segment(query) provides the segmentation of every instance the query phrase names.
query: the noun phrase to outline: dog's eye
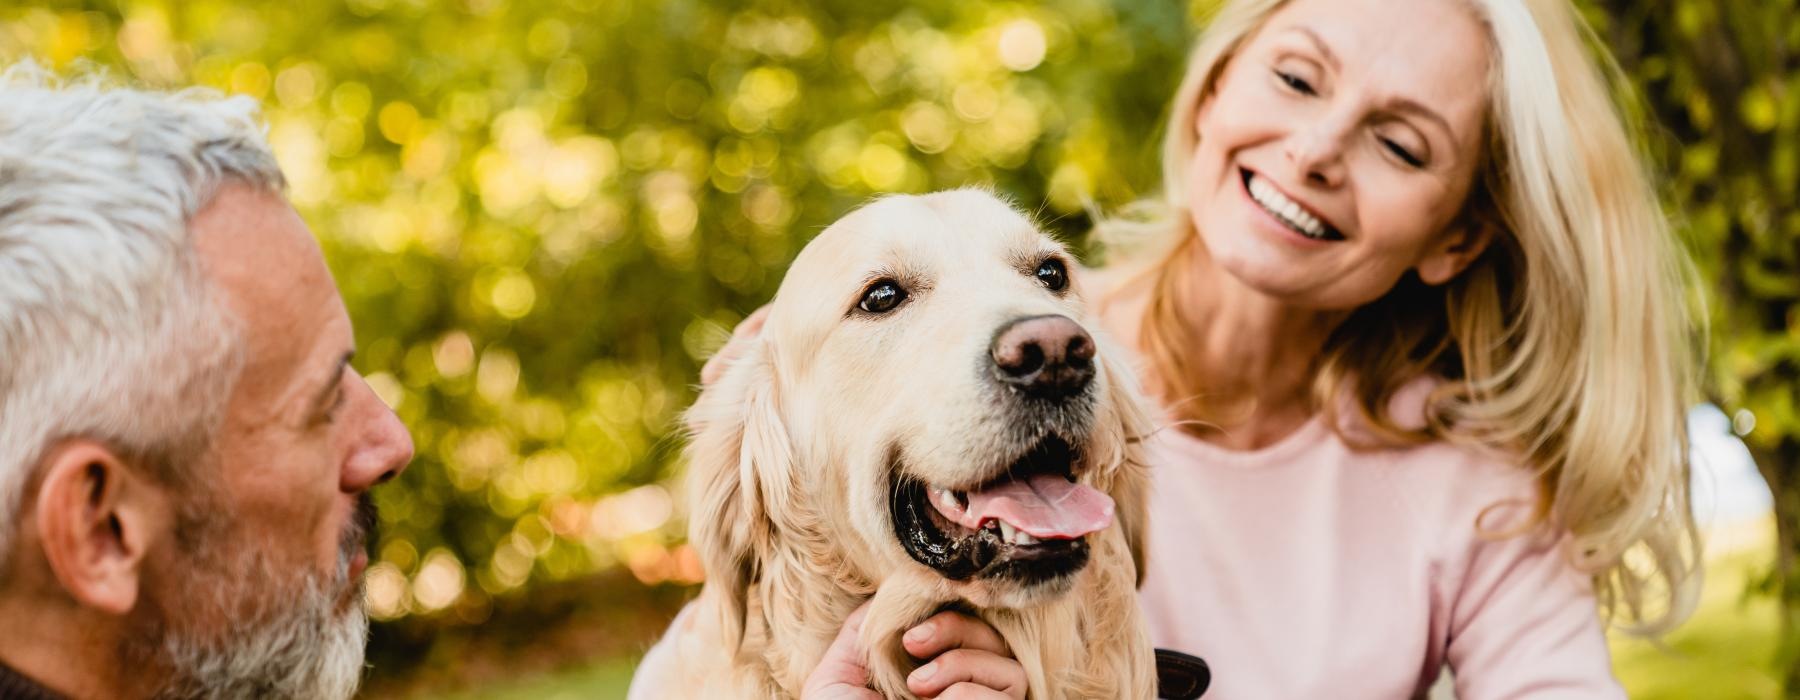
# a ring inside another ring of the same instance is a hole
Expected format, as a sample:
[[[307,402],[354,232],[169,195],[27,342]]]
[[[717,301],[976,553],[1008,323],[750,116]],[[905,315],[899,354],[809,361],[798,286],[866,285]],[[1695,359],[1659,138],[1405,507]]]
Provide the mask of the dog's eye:
[[[1036,278],[1051,291],[1061,291],[1068,286],[1068,277],[1066,267],[1061,260],[1054,258],[1048,258],[1040,264],[1035,273]]]
[[[897,307],[907,296],[905,291],[894,280],[880,280],[868,288],[864,293],[858,305],[863,311],[878,314],[885,313]]]

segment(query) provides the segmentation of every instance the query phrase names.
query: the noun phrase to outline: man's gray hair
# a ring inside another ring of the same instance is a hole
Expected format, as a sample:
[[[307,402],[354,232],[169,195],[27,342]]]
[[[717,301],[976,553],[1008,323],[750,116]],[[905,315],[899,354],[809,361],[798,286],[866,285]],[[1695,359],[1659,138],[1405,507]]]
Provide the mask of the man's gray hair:
[[[4,579],[27,490],[35,485],[37,468],[50,448],[69,438],[93,439],[107,445],[163,483],[181,489],[189,478],[184,472],[205,454],[242,361],[238,327],[204,276],[187,224],[228,183],[279,191],[284,184],[253,100],[194,89],[169,94],[110,86],[98,75],[63,81],[29,60],[0,71],[0,581]]]

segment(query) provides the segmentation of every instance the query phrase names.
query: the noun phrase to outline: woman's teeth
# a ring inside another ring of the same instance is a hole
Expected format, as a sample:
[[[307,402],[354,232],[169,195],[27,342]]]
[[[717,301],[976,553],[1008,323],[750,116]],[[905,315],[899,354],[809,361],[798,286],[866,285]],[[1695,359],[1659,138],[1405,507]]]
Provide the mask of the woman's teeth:
[[[1288,198],[1259,176],[1253,175],[1248,182],[1248,190],[1253,200],[1292,229],[1310,238],[1321,240],[1331,239],[1328,228],[1315,217],[1308,213],[1297,203]]]

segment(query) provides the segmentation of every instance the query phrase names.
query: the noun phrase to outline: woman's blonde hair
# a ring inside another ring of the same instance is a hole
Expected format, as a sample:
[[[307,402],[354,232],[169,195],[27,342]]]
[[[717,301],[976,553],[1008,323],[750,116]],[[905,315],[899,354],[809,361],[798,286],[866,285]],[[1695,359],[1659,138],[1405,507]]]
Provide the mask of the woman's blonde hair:
[[[1484,158],[1462,220],[1492,227],[1497,235],[1486,253],[1449,284],[1432,288],[1409,276],[1382,298],[1354,312],[1327,342],[1314,394],[1321,411],[1348,405],[1386,441],[1402,443],[1436,439],[1498,447],[1522,454],[1538,472],[1545,497],[1540,519],[1571,531],[1573,563],[1592,574],[1602,606],[1614,622],[1636,633],[1661,634],[1687,618],[1697,600],[1699,540],[1687,499],[1688,459],[1685,412],[1694,395],[1694,338],[1685,291],[1692,273],[1662,211],[1642,155],[1616,104],[1628,104],[1628,83],[1567,0],[1469,0],[1490,38],[1489,113]],[[1187,211],[1185,175],[1198,138],[1193,127],[1199,103],[1234,52],[1285,0],[1225,1],[1196,47],[1175,98],[1164,147],[1162,215],[1150,224],[1159,244],[1126,260],[1152,288],[1138,343],[1150,364],[1148,382],[1182,419],[1205,421],[1202,380],[1185,353],[1196,345],[1177,307],[1199,243]],[[1399,427],[1385,409],[1399,388],[1424,375],[1447,379],[1430,398],[1428,427],[1414,432]],[[1103,239],[1144,225],[1102,224]]]

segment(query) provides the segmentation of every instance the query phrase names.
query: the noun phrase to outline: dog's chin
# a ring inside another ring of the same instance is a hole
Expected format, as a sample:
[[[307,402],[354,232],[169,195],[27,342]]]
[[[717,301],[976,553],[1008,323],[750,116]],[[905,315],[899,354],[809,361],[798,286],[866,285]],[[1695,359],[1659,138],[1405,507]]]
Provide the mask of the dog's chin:
[[[998,521],[989,521],[974,530],[948,518],[930,503],[934,490],[923,481],[907,474],[906,467],[897,456],[891,469],[889,504],[891,524],[902,548],[914,560],[952,582],[959,582],[973,602],[1011,608],[1024,607],[1062,595],[1072,588],[1074,576],[1087,564],[1090,552],[1087,536],[1071,538],[1020,538],[1017,533],[1006,533]],[[1073,468],[1081,456],[1059,437],[1046,437],[1012,464],[993,481],[1050,473],[1073,481]]]

